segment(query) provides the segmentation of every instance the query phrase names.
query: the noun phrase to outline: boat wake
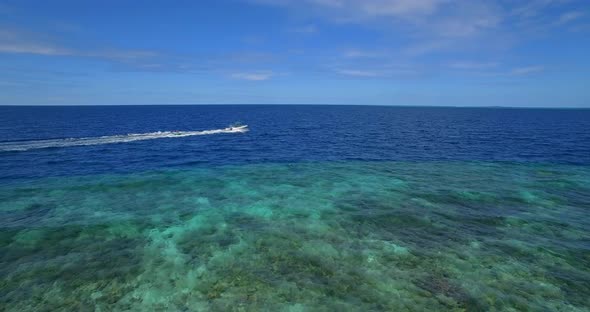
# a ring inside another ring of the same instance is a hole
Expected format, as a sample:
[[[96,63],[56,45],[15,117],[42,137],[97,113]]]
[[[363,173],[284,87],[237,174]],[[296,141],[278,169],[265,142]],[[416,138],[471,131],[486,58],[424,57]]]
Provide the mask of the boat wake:
[[[24,151],[36,149],[55,148],[78,146],[98,145],[139,141],[146,140],[169,138],[176,138],[227,133],[243,133],[249,131],[245,125],[241,127],[230,127],[221,129],[198,131],[162,131],[147,133],[119,135],[95,137],[37,140],[0,143],[0,151]]]

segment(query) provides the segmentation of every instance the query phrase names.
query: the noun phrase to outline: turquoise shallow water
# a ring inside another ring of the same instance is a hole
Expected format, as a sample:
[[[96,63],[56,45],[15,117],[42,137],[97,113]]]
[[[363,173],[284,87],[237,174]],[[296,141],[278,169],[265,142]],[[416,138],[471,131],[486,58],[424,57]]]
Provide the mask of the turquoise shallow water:
[[[428,162],[327,162],[288,164],[266,164],[151,171],[133,174],[51,178],[0,185],[0,302],[7,311],[93,310],[100,311],[122,310],[313,311],[425,310],[440,311],[588,311],[590,292],[590,170],[587,166],[448,161]]]

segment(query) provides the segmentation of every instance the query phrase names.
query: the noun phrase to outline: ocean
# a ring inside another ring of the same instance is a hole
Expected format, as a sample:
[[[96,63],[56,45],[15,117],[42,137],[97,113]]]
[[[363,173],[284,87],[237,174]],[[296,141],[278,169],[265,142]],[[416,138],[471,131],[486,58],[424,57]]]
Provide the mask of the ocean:
[[[160,106],[0,107],[0,310],[9,311],[423,311],[590,311],[590,109],[544,109],[270,105]],[[248,125],[248,132],[223,131],[229,125],[238,121]]]

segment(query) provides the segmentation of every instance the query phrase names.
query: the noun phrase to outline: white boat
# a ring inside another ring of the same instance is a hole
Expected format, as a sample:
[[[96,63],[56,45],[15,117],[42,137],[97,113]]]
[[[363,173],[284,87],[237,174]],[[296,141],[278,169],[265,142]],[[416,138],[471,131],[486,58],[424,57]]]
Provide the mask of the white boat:
[[[231,125],[223,130],[231,132],[244,132],[248,131],[248,125],[236,124],[235,125]]]

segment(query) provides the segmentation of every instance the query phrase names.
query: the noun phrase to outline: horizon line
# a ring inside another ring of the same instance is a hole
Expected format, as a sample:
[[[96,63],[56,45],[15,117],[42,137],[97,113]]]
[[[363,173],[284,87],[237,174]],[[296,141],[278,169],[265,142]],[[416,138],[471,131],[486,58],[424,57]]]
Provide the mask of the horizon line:
[[[393,107],[416,108],[489,108],[520,109],[590,109],[590,106],[514,106],[492,105],[481,106],[457,105],[419,105],[387,104],[322,104],[282,103],[283,104],[275,103],[276,104],[264,103],[257,104],[251,103],[227,103],[219,104],[211,103],[207,104],[201,103],[192,103],[158,104],[151,103],[147,104],[0,104],[0,107],[90,107],[137,106],[357,106],[380,107]]]

